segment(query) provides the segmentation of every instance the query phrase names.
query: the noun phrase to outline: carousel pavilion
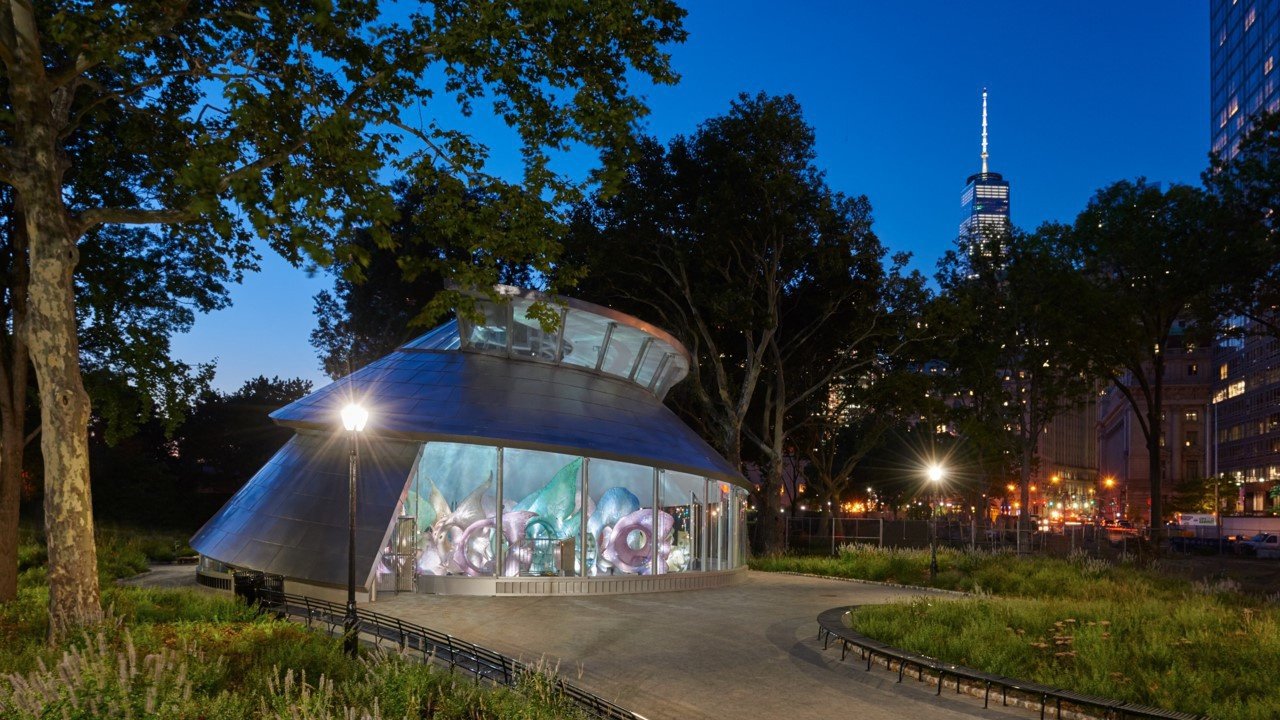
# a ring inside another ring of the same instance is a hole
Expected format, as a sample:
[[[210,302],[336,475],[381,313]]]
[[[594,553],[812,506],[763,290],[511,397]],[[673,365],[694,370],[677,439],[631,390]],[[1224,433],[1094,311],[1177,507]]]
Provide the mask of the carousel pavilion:
[[[287,591],[338,597],[347,582],[349,438],[357,438],[356,584],[366,600],[387,592],[474,594],[589,594],[704,588],[734,581],[745,564],[746,483],[740,474],[661,403],[668,390],[688,374],[689,351],[665,331],[602,306],[501,286],[502,303],[481,296],[476,303],[484,321],[451,320],[358,371],[271,414],[273,420],[297,433],[193,538],[202,581],[216,583],[238,569],[282,577]],[[339,414],[353,400],[369,411],[367,428],[349,435]],[[560,311],[559,329],[546,333],[528,311],[540,299]]]

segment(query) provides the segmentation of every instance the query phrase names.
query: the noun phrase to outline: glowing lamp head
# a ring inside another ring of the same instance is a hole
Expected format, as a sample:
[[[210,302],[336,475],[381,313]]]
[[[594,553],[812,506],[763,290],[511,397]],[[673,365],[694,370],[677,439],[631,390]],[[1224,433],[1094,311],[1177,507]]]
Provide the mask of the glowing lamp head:
[[[927,470],[927,476],[930,482],[937,483],[943,479],[945,472],[943,468],[939,465],[935,464],[929,466]]]
[[[359,405],[354,403],[348,405],[342,409],[341,414],[343,425],[347,431],[358,432],[363,430],[367,422],[369,415],[368,411]]]

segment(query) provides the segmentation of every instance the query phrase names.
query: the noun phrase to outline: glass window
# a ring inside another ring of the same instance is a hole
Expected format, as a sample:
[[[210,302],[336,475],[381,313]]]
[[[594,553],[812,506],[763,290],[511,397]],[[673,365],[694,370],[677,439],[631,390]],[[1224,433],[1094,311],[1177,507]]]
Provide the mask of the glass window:
[[[592,458],[587,466],[588,504],[587,573],[593,576],[631,574],[650,574],[654,547],[658,548],[656,563],[658,572],[664,572],[669,559],[674,527],[673,516],[659,510],[655,517],[653,492],[654,470],[650,467]]]
[[[610,321],[598,315],[584,311],[570,309],[566,315],[564,325],[564,337],[563,364],[594,369],[597,364],[606,333],[610,325]]]
[[[731,486],[727,483],[712,480],[707,483],[708,487],[708,508],[706,516],[706,536],[704,546],[705,563],[707,571],[723,570],[731,568],[728,556],[732,507],[731,500]]]
[[[528,312],[533,302],[527,299],[522,298],[513,301],[513,315],[511,353],[512,357],[550,362],[556,361],[556,346],[559,330],[544,331],[538,319],[529,316]]]
[[[503,479],[503,513],[504,543],[503,574],[507,576],[525,575],[546,576],[579,574],[578,553],[583,519],[581,483],[583,459],[576,456],[509,448],[504,450]]]
[[[482,351],[505,354],[507,346],[508,312],[511,306],[506,303],[496,303],[488,299],[477,299],[475,310],[482,315],[480,322],[475,323],[464,317],[460,325],[463,329],[463,345]]]
[[[449,442],[432,442],[424,445],[406,497],[404,515],[415,519],[418,534],[416,540],[418,574],[486,576],[494,573],[494,548],[493,544],[496,502],[497,448]]]
[[[632,370],[636,365],[636,360],[640,352],[647,348],[649,335],[635,328],[624,325],[616,325],[610,337],[605,353],[605,360],[601,367],[604,372],[624,378],[629,378]]]
[[[649,387],[650,383],[654,381],[655,375],[661,371],[665,373],[667,365],[678,356],[665,343],[653,342],[641,361],[640,367],[634,381],[644,387]]]
[[[412,340],[406,344],[407,348],[427,350],[449,350],[458,349],[460,342],[458,324],[458,320],[451,320]]]
[[[670,553],[667,558],[666,571],[674,573],[700,569],[700,557],[698,550],[700,543],[700,524],[704,502],[705,482],[704,477],[671,471],[663,471],[661,475],[661,493],[662,511],[673,517],[673,530]]]

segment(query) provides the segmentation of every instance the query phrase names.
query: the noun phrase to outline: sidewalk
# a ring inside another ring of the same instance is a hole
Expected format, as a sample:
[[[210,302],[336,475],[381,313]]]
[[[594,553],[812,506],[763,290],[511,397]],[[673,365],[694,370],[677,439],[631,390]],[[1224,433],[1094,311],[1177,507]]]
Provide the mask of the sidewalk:
[[[981,700],[946,690],[937,698],[931,685],[909,679],[897,685],[897,673],[874,668],[867,673],[855,656],[841,664],[836,646],[824,652],[817,638],[817,613],[839,605],[880,603],[929,593],[853,582],[755,572],[750,572],[744,582],[728,588],[682,592],[592,597],[469,597],[418,595],[382,596],[374,609],[417,623],[528,661],[546,657],[567,679],[653,720],[701,718],[774,718],[826,720],[836,717],[854,717],[860,720],[991,718],[1033,718],[1039,713],[996,705],[984,711]]]

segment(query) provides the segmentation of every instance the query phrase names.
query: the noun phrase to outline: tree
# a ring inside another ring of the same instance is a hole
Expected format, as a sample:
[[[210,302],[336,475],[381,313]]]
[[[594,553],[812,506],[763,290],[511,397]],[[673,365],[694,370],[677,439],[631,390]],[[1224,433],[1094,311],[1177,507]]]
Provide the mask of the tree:
[[[1228,285],[1243,262],[1249,262],[1234,233],[1224,231],[1231,223],[1222,203],[1204,190],[1176,184],[1165,189],[1142,180],[1117,182],[1098,191],[1070,229],[1057,228],[1057,240],[1076,271],[1063,296],[1072,298],[1071,310],[1063,318],[1064,339],[1056,345],[1065,352],[1075,352],[1094,376],[1106,379],[1129,403],[1145,440],[1149,464],[1152,542],[1158,547],[1163,534],[1161,446],[1165,359],[1173,341],[1180,335],[1192,342],[1211,337],[1217,310],[1211,306],[1218,290]]]
[[[1240,142],[1237,155],[1229,159],[1216,154],[1204,176],[1205,185],[1227,204],[1237,244],[1249,248],[1250,257],[1238,266],[1236,275],[1220,289],[1219,301],[1225,314],[1245,320],[1246,326],[1233,331],[1280,338],[1280,229],[1275,220],[1275,211],[1280,208],[1280,113],[1266,113],[1258,117]]]
[[[206,483],[229,490],[240,487],[265,465],[293,434],[292,430],[276,425],[269,417],[270,413],[310,393],[312,388],[310,381],[298,378],[285,379],[260,376],[247,381],[232,394],[210,390],[203,394],[195,405],[176,440],[177,456],[184,475],[195,482]]]
[[[393,166],[421,185],[441,188],[432,208],[455,223],[467,222],[457,198],[478,181],[499,189],[505,211],[525,216],[544,214],[574,191],[549,169],[548,150],[578,143],[620,150],[644,106],[627,92],[632,71],[662,83],[674,81],[661,45],[682,40],[681,11],[668,0],[575,2],[544,5],[446,1],[404,9],[387,18],[373,0],[337,4],[157,2],[126,6],[10,1],[0,11],[0,85],[5,111],[0,119],[0,182],[13,188],[25,234],[29,286],[23,334],[37,379],[41,412],[52,636],[100,618],[86,445],[91,405],[80,374],[74,272],[81,255],[80,240],[102,226],[153,225],[168,254],[199,252],[236,272],[253,266],[255,238],[295,263],[355,260],[349,267],[357,277],[365,252],[341,241],[350,228],[367,227],[384,244],[395,204],[379,176]],[[517,190],[484,175],[485,147],[443,118],[468,114],[485,97],[521,140],[526,171]],[[491,244],[490,257],[516,247],[548,268],[555,249],[544,234],[530,233]],[[465,285],[494,274],[491,265],[448,264]]]
[[[1070,298],[1066,293],[1072,269],[1061,254],[1055,230],[1051,225],[1031,235],[1014,228],[994,230],[981,246],[984,252],[969,252],[961,239],[961,251],[949,253],[937,281],[951,302],[957,335],[944,355],[962,394],[955,403],[961,415],[976,418],[984,428],[973,428],[998,449],[1008,449],[1017,461],[1020,478],[1020,524],[1028,526],[1031,501],[1030,495],[1040,439],[1054,417],[1082,401],[1091,388],[1082,358],[1068,349],[1061,329],[1071,321]]]
[[[174,333],[189,330],[197,310],[210,310],[225,305],[228,276],[204,265],[209,258],[199,251],[168,253],[153,233],[141,228],[101,227],[79,241],[80,259],[73,276],[77,292],[76,320],[81,332],[80,355],[87,393],[92,398],[102,440],[112,445],[155,418],[159,429],[171,434],[193,399],[207,384],[213,369],[203,366],[195,368],[169,358],[169,339]],[[38,419],[32,416],[29,362],[23,329],[27,317],[28,273],[25,230],[12,188],[0,185],[0,507],[0,602],[16,598],[19,494],[27,447],[40,436]]]
[[[358,282],[350,277],[350,261],[334,265],[335,285],[333,291],[321,291],[315,298],[316,327],[309,339],[319,353],[323,370],[335,380],[395,350],[424,329],[425,322],[434,322],[442,308],[427,312],[427,305],[446,289],[447,264],[441,260],[457,263],[472,261],[470,248],[488,248],[487,235],[516,235],[520,232],[510,226],[512,221],[543,226],[549,236],[552,231],[546,216],[527,218],[505,214],[490,193],[474,188],[461,199],[462,208],[472,220],[462,225],[452,225],[433,212],[427,196],[434,194],[434,189],[416,187],[402,180],[395,183],[397,219],[388,226],[392,247],[378,246],[367,228],[356,231],[351,241],[366,252]],[[526,287],[538,282],[531,270],[537,263],[537,257],[496,257],[496,282]],[[419,256],[425,251],[437,254],[434,262],[423,262]],[[483,266],[484,258],[473,258]]]
[[[586,298],[615,305],[674,332],[695,358],[688,380],[674,394],[689,401],[685,412],[736,468],[750,455],[764,470],[757,500],[761,518],[757,540],[768,551],[782,542],[777,510],[788,437],[799,404],[878,357],[877,344],[894,335],[895,323],[887,317],[920,281],[902,274],[903,257],[884,267],[885,252],[871,229],[870,203],[863,197],[848,197],[829,188],[815,163],[814,136],[793,96],[742,95],[733,102],[727,114],[704,122],[692,136],[678,136],[665,148],[652,139],[645,142],[623,180],[578,209],[574,230],[566,242],[566,259],[591,270],[580,286]]]
[[[856,472],[867,457],[881,448],[887,433],[916,418],[928,382],[926,378],[901,362],[892,362],[868,369],[857,379],[846,378],[833,382],[827,392],[815,394],[805,408],[800,421],[792,432],[795,443],[807,463],[810,487],[815,491],[820,507],[825,505],[828,521],[833,519],[834,511],[848,495],[857,478]]]

